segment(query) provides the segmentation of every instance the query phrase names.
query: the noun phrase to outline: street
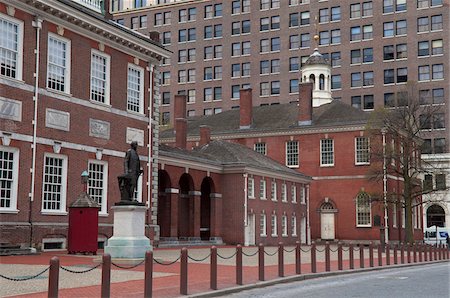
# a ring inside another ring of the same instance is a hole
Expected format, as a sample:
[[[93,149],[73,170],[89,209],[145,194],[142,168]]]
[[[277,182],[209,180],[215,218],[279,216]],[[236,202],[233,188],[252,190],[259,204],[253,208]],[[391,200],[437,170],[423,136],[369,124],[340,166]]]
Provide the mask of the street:
[[[450,263],[439,264],[435,264],[396,269],[351,274],[308,280],[286,284],[282,284],[248,291],[232,295],[231,297],[310,297],[318,298],[323,297],[397,297],[450,297]]]

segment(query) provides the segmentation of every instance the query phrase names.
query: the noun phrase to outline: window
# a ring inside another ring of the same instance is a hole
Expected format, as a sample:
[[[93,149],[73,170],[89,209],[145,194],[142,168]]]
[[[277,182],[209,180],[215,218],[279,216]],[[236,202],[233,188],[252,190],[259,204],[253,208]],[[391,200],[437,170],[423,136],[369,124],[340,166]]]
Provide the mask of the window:
[[[270,86],[268,82],[261,82],[260,85],[260,96],[269,96],[270,94]]]
[[[246,63],[242,63],[241,68],[241,74],[243,77],[250,76],[251,70],[250,66],[250,62],[244,62]]]
[[[304,11],[306,12],[301,12],[300,15],[300,25],[302,26],[311,24],[310,23],[310,12],[308,11]]]
[[[161,112],[160,124],[163,125],[168,125],[170,122],[170,112],[163,112],[162,114]]]
[[[436,174],[435,176],[436,186],[436,190],[446,190],[446,174]]]
[[[434,153],[444,153],[445,151],[446,146],[446,142],[445,138],[435,138],[433,142]]]
[[[432,67],[432,78],[433,80],[444,79],[444,68],[443,64],[433,64]]]
[[[215,66],[214,69],[214,78],[215,80],[219,80],[222,79],[222,66]]]
[[[217,100],[222,100],[222,87],[214,87],[214,98],[212,98],[216,101]]]
[[[203,101],[212,101],[213,97],[213,89],[210,87],[206,88],[204,88],[204,94]]]
[[[398,20],[400,21],[396,21],[396,35],[406,35],[407,33],[407,21],[405,20]]]
[[[362,86],[361,73],[359,72],[355,73],[352,73],[351,76],[351,87],[360,87]]]
[[[395,69],[386,69],[388,70],[384,70],[384,84],[390,84],[395,83],[394,70]]]
[[[355,27],[351,27],[350,32],[350,41],[354,41],[361,40],[361,27],[357,26]]]
[[[302,185],[300,189],[300,203],[302,204],[306,204],[306,187]]]
[[[271,95],[279,95],[280,93],[280,81],[275,81],[271,82]]]
[[[187,74],[187,82],[195,82],[196,78],[196,70],[194,69],[188,69]]]
[[[387,22],[383,23],[383,37],[390,37],[394,36],[395,32],[394,27],[394,22]]]
[[[272,53],[274,51],[280,51],[280,38],[278,37],[274,37],[276,38],[271,38],[271,49]]]
[[[363,108],[362,107],[361,100],[361,96],[352,96],[351,99],[351,103],[352,107],[359,109]]]
[[[296,216],[294,213],[291,217],[291,235],[293,236],[297,236],[297,221]]]
[[[281,192],[281,198],[282,202],[287,202],[287,187],[286,183],[282,183]]]
[[[365,165],[370,163],[369,139],[366,137],[356,137],[355,140],[355,164],[358,165]]]
[[[56,36],[52,34],[49,34],[48,41],[47,76],[47,88],[54,90],[63,92],[70,93],[70,60],[71,62],[70,53],[70,41]]]
[[[384,106],[387,107],[395,107],[395,100],[394,93],[385,93],[384,96]]]
[[[102,103],[109,104],[110,100],[109,101],[110,68],[110,56],[104,54],[93,50],[91,54],[91,66],[90,89],[90,100]]]
[[[3,211],[16,211],[17,209],[18,184],[19,158],[19,150],[15,148],[7,147],[0,146],[0,209],[0,213]]]
[[[245,41],[247,42],[242,42],[242,55],[250,55],[251,53],[251,45],[250,41]]]
[[[143,70],[142,68],[129,64],[128,69],[127,92],[127,110],[133,112],[140,113],[144,113],[143,102]]]
[[[164,46],[165,45],[171,44],[171,32],[169,31],[167,32],[163,32],[161,36],[161,42]]]
[[[103,162],[95,161],[89,161],[88,165],[89,177],[87,188],[88,188],[88,193],[91,198],[100,205],[100,213],[107,214],[107,189],[108,181],[107,183],[108,173],[108,167],[107,163]]]
[[[359,49],[355,49],[357,50],[351,50],[351,64],[358,64],[362,62],[361,50]]]
[[[162,105],[169,105],[170,103],[170,92],[163,92],[162,95]]]
[[[287,217],[288,216],[284,215],[283,214],[281,223],[282,227],[282,235],[283,237],[287,237],[288,235]]]
[[[383,0],[383,13],[390,13],[394,12],[394,1],[396,0]]]
[[[247,183],[248,183],[247,188],[247,192],[248,198],[252,198],[253,199],[255,198],[254,179],[255,178],[249,177]]]
[[[274,59],[270,61],[271,65],[270,72],[273,74],[279,73],[280,71],[280,59]]]
[[[406,59],[407,57],[407,44],[400,44],[396,45],[396,59]]]
[[[260,236],[264,237],[267,235],[266,220],[267,222],[266,218],[266,214],[262,213],[260,215]]]
[[[357,219],[356,223],[357,227],[370,227],[371,225],[371,201],[369,195],[366,193],[361,192],[357,197],[356,200],[356,215]]]
[[[140,28],[147,28],[147,16],[145,15],[139,17],[139,22]]]
[[[327,8],[323,8],[325,9],[319,9],[319,23],[322,23],[329,22],[329,9]]]
[[[383,46],[383,60],[387,61],[388,60],[394,60],[395,56],[394,51],[394,47],[393,45]]]
[[[138,29],[139,27],[139,17],[131,17],[131,29]]]
[[[333,67],[337,67],[341,66],[341,52],[332,52],[331,55],[331,66]]]
[[[298,141],[290,141],[286,142],[286,165],[289,167],[298,167],[299,165],[299,145]]]
[[[441,39],[437,39],[439,40],[435,40],[431,41],[431,55],[442,55],[443,53],[443,40]]]
[[[397,83],[406,83],[408,79],[408,75],[407,68],[398,68],[397,71]]]
[[[289,93],[298,93],[299,91],[299,80],[297,79],[291,79],[290,82],[289,89]]]
[[[296,203],[297,201],[297,189],[295,185],[293,185],[295,184],[291,185],[291,201],[292,203]]]
[[[271,236],[276,236],[278,235],[277,226],[277,216],[274,214],[272,214],[271,219]]]
[[[429,31],[429,21],[428,17],[421,17],[417,19],[417,32],[425,32]]]
[[[418,79],[419,81],[423,81],[430,80],[430,69],[429,65],[418,66]]]
[[[207,80],[212,80],[213,78],[213,68],[211,67],[205,67],[204,70],[204,78],[202,78],[206,81]]]
[[[321,142],[321,155],[320,162],[321,166],[333,166],[334,164],[334,143],[333,139],[322,139]]]
[[[341,75],[332,75],[331,78],[331,88],[332,90],[341,89],[342,84]]]
[[[170,84],[170,72],[164,72],[162,73],[161,82],[162,80],[161,84],[163,85],[167,85]]]
[[[231,76],[234,77],[240,77],[241,71],[241,65],[238,63],[234,64],[231,65],[232,71]]]
[[[310,47],[310,35],[309,33],[305,33],[300,35],[300,47],[302,48],[306,48]]]
[[[297,34],[289,36],[289,48],[290,50],[294,49],[298,49],[300,46],[300,36]]]
[[[208,116],[213,115],[213,109],[211,108],[207,108],[203,110],[203,115]]]
[[[341,11],[340,6],[336,6],[338,7],[332,7],[331,10],[331,21],[339,21],[341,18]]]
[[[289,16],[289,27],[298,27],[299,25],[299,14],[297,13],[291,13]]]
[[[374,108],[374,96],[372,95],[364,95],[363,100],[363,109],[366,110],[373,110]]]
[[[298,71],[299,69],[299,58],[297,57],[290,57],[289,60],[289,71]]]
[[[240,85],[232,85],[232,99],[239,99],[240,97],[240,87],[241,89]]]
[[[431,30],[433,31],[438,30],[442,30],[443,28],[443,19],[442,15],[434,15],[436,16],[431,16]]]
[[[265,179],[261,178],[260,183],[260,199],[261,199],[265,200],[266,198],[266,183]]]
[[[67,171],[67,158],[66,156],[51,154],[44,154],[44,167],[42,193],[42,211],[49,212],[66,212],[66,193]]]
[[[272,181],[271,186],[271,200],[273,201],[277,201],[277,185],[275,181]]]
[[[267,150],[266,143],[260,142],[259,143],[255,143],[254,146],[254,151],[255,151],[261,154],[265,155],[267,154]]]

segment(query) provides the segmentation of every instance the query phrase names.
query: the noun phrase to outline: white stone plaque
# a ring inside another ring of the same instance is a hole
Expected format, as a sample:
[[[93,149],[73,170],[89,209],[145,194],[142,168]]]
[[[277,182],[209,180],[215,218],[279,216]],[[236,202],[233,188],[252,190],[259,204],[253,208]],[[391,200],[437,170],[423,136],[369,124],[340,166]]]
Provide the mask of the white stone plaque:
[[[21,121],[22,115],[22,102],[20,101],[9,99],[2,97],[0,97],[0,118],[12,120],[17,121]]]
[[[89,123],[89,135],[95,137],[106,139],[110,139],[110,123],[105,121],[90,118]]]
[[[144,132],[145,131],[134,128],[127,127],[126,137],[126,141],[127,143],[131,143],[133,141],[137,141],[138,145],[140,146],[144,146]]]
[[[71,130],[70,129],[70,113],[68,112],[61,111],[47,108],[46,111],[46,116],[45,121],[46,127],[62,130],[67,131]]]

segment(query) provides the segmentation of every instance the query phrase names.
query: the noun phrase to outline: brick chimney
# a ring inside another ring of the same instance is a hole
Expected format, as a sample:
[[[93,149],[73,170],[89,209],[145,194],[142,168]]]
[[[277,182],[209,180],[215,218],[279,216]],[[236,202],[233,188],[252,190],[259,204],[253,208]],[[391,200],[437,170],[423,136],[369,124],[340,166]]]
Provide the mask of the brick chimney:
[[[174,114],[174,119],[183,118],[183,119],[186,118],[186,95],[175,95],[174,98],[174,111],[173,116]]]
[[[246,89],[241,89],[240,92],[240,129],[248,129],[251,127],[252,123],[252,107],[253,109],[252,100],[252,90],[253,89],[250,88]]]
[[[176,118],[175,121],[175,146],[178,148],[183,149],[187,149],[187,119],[183,118]]]
[[[210,143],[211,137],[211,132],[210,127],[205,125],[201,125],[200,128],[200,137],[199,146],[202,146]]]
[[[299,126],[312,125],[313,100],[313,82],[304,82],[299,84],[299,103],[298,124]]]
[[[160,35],[158,31],[150,31],[149,34],[149,38],[154,41],[156,42],[160,42]]]

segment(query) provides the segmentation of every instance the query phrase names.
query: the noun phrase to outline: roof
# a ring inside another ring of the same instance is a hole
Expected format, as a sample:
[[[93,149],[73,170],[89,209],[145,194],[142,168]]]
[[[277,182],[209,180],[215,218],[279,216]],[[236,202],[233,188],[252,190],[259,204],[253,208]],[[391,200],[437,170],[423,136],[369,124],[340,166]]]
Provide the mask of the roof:
[[[80,208],[100,208],[99,204],[92,199],[86,192],[82,192],[77,198],[77,200],[69,207]]]
[[[305,65],[313,65],[320,64],[329,65],[329,61],[319,52],[317,48],[315,48],[313,54],[311,54],[304,64]]]
[[[238,166],[252,168],[264,171],[275,172],[279,174],[289,175],[308,180],[311,178],[310,177],[298,172],[283,165],[268,157],[240,144],[230,142],[221,140],[214,140],[209,143],[199,147],[195,148],[191,151],[167,146],[162,144],[159,147],[160,156],[168,156],[186,160],[195,161],[212,165],[218,165],[226,168]]]
[[[354,125],[358,124],[365,125],[369,118],[369,113],[357,109],[338,100],[333,100],[332,102],[313,108],[313,118],[312,125],[306,126],[298,126],[298,102],[277,105],[253,107],[253,121],[250,129],[240,129],[239,125],[240,111],[236,109],[209,116],[194,117],[188,119],[188,136],[199,136],[199,128],[203,125],[209,126],[212,134],[248,133],[269,132],[284,130],[319,128]],[[160,132],[160,139],[174,138],[174,129],[169,129]]]

